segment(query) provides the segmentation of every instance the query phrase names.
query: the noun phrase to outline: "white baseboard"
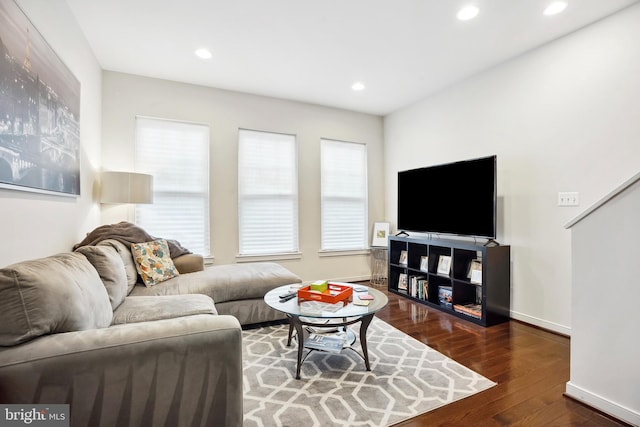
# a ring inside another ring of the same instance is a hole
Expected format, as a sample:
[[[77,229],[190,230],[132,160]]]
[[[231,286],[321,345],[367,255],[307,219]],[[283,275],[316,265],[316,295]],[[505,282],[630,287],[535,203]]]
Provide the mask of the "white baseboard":
[[[566,395],[596,409],[612,416],[618,419],[635,426],[640,426],[640,413],[629,408],[624,407],[618,404],[573,384],[570,381],[566,383]]]
[[[554,332],[564,335],[569,336],[571,335],[571,328],[566,326],[528,315],[513,311],[509,312],[511,318]],[[351,276],[353,277],[348,277],[333,279],[334,281],[350,283],[348,282],[370,281],[370,276]]]
[[[511,318],[530,324],[561,334],[568,336],[572,335],[571,334],[571,328],[566,326],[551,322],[538,318],[517,312],[511,310],[510,314]]]

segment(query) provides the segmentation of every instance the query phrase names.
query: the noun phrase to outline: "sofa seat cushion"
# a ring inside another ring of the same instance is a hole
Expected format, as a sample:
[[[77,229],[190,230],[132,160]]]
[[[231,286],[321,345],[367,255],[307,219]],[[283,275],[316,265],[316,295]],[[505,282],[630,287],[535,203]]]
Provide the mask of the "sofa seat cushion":
[[[96,270],[88,260],[81,253],[63,253],[50,257],[22,262],[0,269],[0,346],[12,346],[46,334],[108,327],[111,323],[113,312],[107,292]]]
[[[239,300],[262,298],[269,290],[282,285],[302,282],[299,277],[277,263],[264,262],[262,263],[245,263],[214,266],[206,268],[202,271],[184,274],[161,283],[152,287],[136,286],[130,295],[134,296],[196,294],[202,294],[210,296],[217,303]]]
[[[161,320],[201,314],[209,314],[216,315],[217,312],[212,299],[206,295],[192,295],[152,296],[134,296],[126,298],[124,301],[114,313],[112,325]]]

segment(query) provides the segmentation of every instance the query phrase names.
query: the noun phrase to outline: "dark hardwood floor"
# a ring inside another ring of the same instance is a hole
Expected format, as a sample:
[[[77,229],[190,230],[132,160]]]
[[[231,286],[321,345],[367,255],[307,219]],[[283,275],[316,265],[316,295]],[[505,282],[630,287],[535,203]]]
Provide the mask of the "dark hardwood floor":
[[[570,343],[568,338],[514,320],[498,325],[485,328],[387,292],[385,287],[375,286],[389,296],[389,305],[378,313],[378,317],[436,350],[497,383],[495,387],[462,400],[427,413],[397,425],[402,427],[429,426],[596,426],[621,426],[625,425],[563,395],[569,376]]]

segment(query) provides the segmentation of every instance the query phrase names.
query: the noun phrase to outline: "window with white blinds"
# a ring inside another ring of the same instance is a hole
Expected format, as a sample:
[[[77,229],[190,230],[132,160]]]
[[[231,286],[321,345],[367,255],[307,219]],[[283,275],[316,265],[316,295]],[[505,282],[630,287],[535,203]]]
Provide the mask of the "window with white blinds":
[[[137,172],[152,174],[154,181],[154,203],[146,205],[136,205],[135,214],[135,222],[154,237],[179,240],[180,244],[195,253],[205,256],[210,255],[209,214],[209,127],[205,125],[150,118],[137,117],[135,133],[135,168]]]
[[[239,249],[240,255],[260,255],[281,254],[298,252],[298,215],[297,152],[295,136],[291,135],[240,129],[239,133],[238,156],[238,193]]]
[[[331,251],[364,249],[368,247],[368,236],[367,159],[366,145],[362,144],[325,139],[321,139],[321,240],[322,250]]]

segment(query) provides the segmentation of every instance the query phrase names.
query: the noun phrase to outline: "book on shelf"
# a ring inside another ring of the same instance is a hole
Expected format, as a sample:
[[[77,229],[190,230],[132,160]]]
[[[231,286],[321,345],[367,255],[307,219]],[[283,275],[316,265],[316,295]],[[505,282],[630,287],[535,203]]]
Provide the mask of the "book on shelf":
[[[406,267],[408,260],[408,253],[406,250],[402,250],[400,254],[399,263],[401,265],[405,265]]]
[[[451,256],[444,255],[440,255],[437,270],[437,274],[441,275],[448,276],[450,275],[451,261]]]
[[[399,276],[398,283],[398,290],[402,290],[407,291],[408,281],[408,279],[407,274],[403,273],[402,272]]]
[[[482,319],[482,309],[481,305],[477,304],[473,304],[455,304],[453,307],[456,312],[459,312],[477,319]]]
[[[408,290],[408,294],[413,297],[417,297],[418,295],[418,290],[417,292],[418,286],[418,280],[424,278],[421,276],[411,276],[410,279]]]
[[[340,353],[343,348],[344,344],[344,338],[328,335],[319,334],[311,333],[304,343],[304,347],[311,349],[325,351],[333,353]]]
[[[413,297],[421,299],[424,299],[423,295],[424,291],[424,283],[427,282],[427,278],[423,276],[411,276],[408,290],[408,294]]]

